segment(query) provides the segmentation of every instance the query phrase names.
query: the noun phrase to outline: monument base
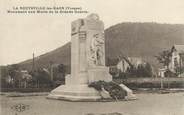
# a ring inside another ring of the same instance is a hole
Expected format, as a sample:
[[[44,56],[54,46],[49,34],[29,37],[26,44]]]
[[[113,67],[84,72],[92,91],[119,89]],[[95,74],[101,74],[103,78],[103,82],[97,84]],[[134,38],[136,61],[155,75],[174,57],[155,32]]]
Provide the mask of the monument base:
[[[101,81],[99,80],[108,82],[112,81],[112,77],[109,73],[109,68],[104,66],[100,66],[93,68],[89,68],[88,73],[88,82],[91,83],[97,81]]]
[[[100,93],[93,88],[88,87],[88,85],[84,85],[86,84],[82,85],[62,85],[58,87],[52,91],[51,92],[48,96],[48,98],[55,99],[59,99],[71,101],[96,101],[100,99],[101,99]]]

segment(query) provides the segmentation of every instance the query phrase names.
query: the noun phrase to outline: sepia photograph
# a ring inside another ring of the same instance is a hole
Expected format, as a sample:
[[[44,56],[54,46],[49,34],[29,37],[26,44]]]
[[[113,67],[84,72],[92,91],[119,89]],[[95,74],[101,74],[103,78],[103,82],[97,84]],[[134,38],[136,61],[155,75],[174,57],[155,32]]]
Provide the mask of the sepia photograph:
[[[184,0],[30,0],[1,0],[0,3],[0,115],[184,115]]]

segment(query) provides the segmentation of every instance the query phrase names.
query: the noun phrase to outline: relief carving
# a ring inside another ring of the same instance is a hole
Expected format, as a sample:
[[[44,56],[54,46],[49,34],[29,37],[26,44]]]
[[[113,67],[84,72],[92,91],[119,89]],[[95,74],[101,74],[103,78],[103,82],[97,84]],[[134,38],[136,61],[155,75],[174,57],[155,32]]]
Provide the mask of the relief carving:
[[[92,62],[93,66],[100,66],[104,65],[104,37],[103,33],[95,33],[97,34],[93,34],[91,42],[90,51],[90,56],[91,56],[90,58]]]

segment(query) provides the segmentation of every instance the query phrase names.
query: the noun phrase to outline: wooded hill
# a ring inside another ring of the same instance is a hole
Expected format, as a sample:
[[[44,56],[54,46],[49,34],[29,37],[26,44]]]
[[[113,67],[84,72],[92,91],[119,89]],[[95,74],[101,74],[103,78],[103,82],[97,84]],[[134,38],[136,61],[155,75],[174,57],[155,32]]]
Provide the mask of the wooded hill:
[[[155,57],[158,53],[165,49],[169,49],[175,44],[184,44],[184,25],[178,24],[168,24],[148,23],[121,23],[110,27],[105,30],[105,39],[106,61],[108,58],[113,59],[117,58],[120,55],[124,55],[132,57],[141,57],[145,60],[152,64],[154,68],[158,68],[159,65]],[[65,45],[45,54],[39,56],[35,58],[35,65],[37,68],[44,67],[48,67],[50,62],[51,63],[60,64],[64,64],[70,66],[71,54],[70,47],[71,49],[71,45],[72,44],[69,43],[65,44]],[[30,70],[32,67],[32,59],[30,59],[20,63],[21,67]]]

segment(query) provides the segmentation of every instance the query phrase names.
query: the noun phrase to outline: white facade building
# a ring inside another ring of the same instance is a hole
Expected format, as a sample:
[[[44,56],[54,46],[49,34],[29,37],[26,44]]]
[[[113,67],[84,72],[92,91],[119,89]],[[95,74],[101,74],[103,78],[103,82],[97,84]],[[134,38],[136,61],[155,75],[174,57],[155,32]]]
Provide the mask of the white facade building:
[[[171,61],[169,65],[169,69],[173,72],[179,72],[183,71],[181,70],[184,69],[184,45],[174,45],[171,50]],[[177,71],[177,67],[179,70]]]
[[[143,58],[135,57],[128,57],[126,61],[125,59],[120,60],[117,65],[117,68],[122,72],[126,72],[129,67],[130,69],[130,64],[129,64],[130,62],[133,66],[137,68],[139,65],[142,65],[146,63],[141,59]],[[129,62],[129,63],[127,62],[128,59]]]

